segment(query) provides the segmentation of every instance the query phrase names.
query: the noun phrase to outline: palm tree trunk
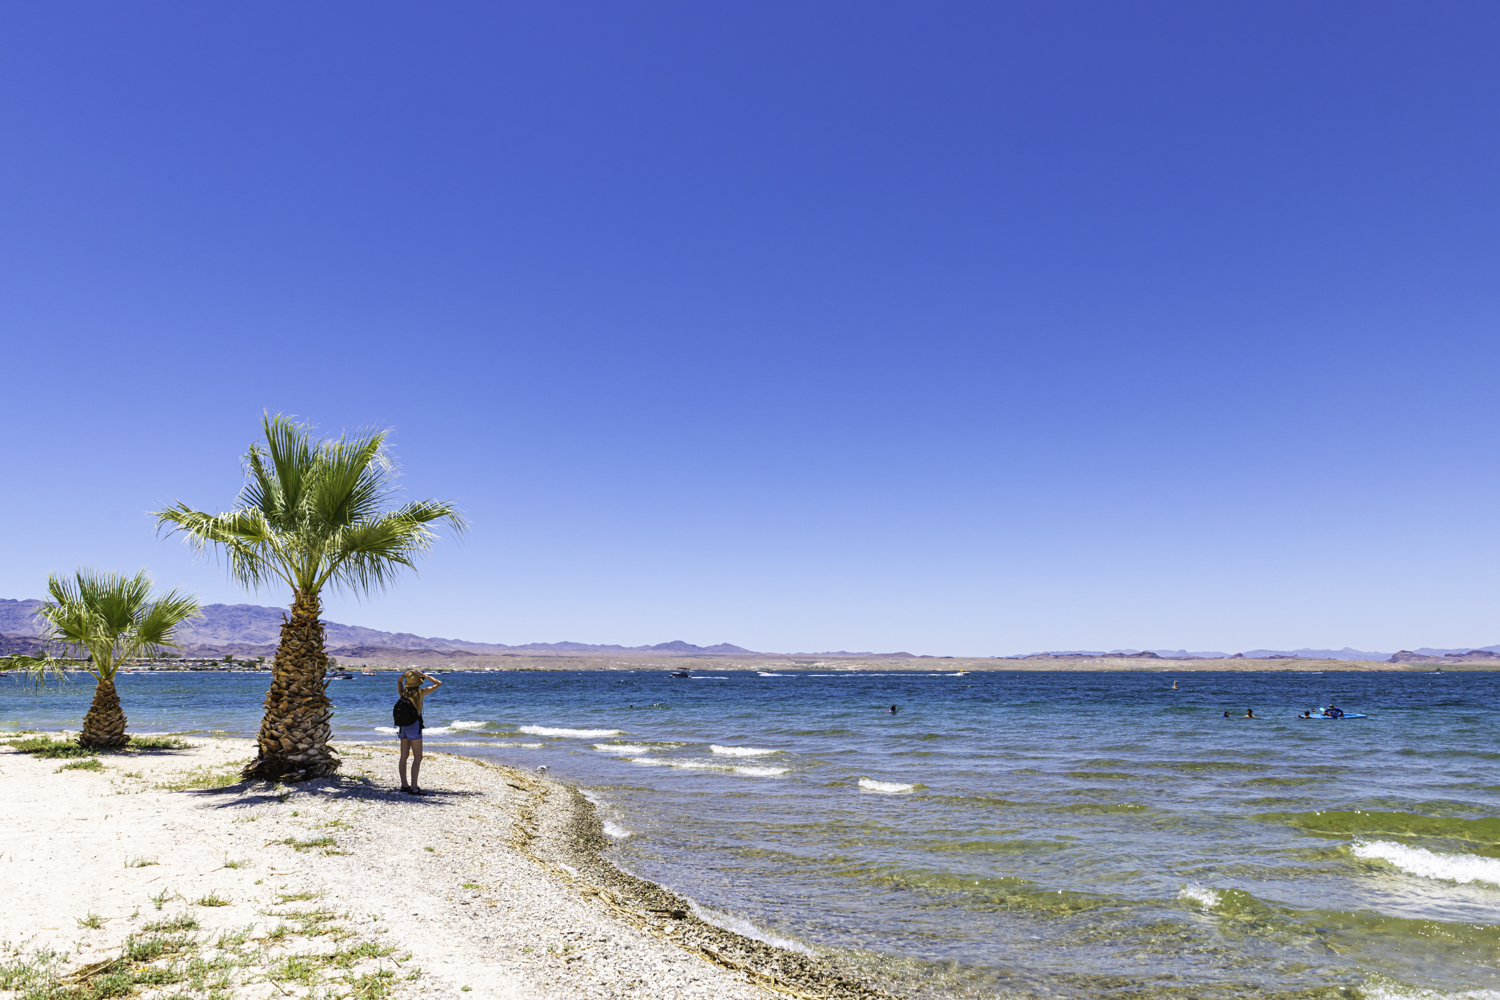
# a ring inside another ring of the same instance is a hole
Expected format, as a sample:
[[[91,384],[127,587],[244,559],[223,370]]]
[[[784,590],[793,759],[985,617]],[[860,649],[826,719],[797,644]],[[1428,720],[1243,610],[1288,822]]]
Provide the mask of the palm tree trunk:
[[[284,620],[258,740],[260,756],[242,772],[246,778],[273,781],[301,781],[335,773],[342,762],[328,746],[332,705],[325,694],[327,660],[319,594],[298,590],[294,595],[290,619]]]
[[[87,747],[114,748],[125,745],[129,740],[125,732],[127,724],[112,678],[102,678],[98,680],[91,706],[84,719],[82,731],[79,738],[80,744]]]

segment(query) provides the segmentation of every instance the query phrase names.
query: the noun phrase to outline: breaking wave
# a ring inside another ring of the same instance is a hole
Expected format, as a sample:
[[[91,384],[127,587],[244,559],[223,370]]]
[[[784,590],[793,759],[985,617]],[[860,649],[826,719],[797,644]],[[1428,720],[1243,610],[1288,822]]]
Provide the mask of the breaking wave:
[[[621,735],[623,731],[615,729],[578,729],[538,726],[518,726],[518,732],[530,735],[542,736],[582,738],[596,738]]]
[[[1350,851],[1359,858],[1382,860],[1409,874],[1460,883],[1482,882],[1500,886],[1500,859],[1464,854],[1444,854],[1387,841],[1373,841],[1355,844]]]

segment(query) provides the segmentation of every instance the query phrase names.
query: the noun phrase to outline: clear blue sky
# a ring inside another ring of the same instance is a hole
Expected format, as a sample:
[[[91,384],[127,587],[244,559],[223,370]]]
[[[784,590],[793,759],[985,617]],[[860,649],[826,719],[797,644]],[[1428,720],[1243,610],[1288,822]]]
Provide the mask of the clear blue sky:
[[[41,596],[46,573],[82,565],[150,572],[209,601],[284,603],[283,593],[245,594],[175,541],[158,541],[144,512],[175,499],[218,510],[232,504],[262,410],[296,413],[324,429],[391,426],[410,495],[458,499],[475,525],[384,596],[329,602],[330,618],[381,628],[492,641],[733,642],[759,649],[999,654],[1056,648],[1477,645],[1497,642],[1497,320],[1500,316],[1500,6],[1477,3],[633,3],[12,3],[0,8],[0,352],[6,400],[0,596]]]

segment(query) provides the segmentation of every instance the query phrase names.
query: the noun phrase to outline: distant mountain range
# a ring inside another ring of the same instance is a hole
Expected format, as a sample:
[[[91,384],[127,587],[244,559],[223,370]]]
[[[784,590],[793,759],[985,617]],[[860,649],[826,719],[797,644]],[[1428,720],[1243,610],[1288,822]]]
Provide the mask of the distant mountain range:
[[[326,642],[331,652],[359,656],[387,650],[421,650],[453,654],[562,653],[698,655],[768,655],[728,643],[700,646],[680,640],[641,646],[563,642],[507,645],[388,632],[325,621]],[[265,655],[275,650],[285,609],[243,604],[213,604],[202,607],[202,616],[180,629],[182,652],[199,655]],[[1108,651],[1069,650],[1027,654],[1028,658],[1122,657],[1140,655],[1167,658],[1292,658],[1391,661],[1392,653],[1347,648],[1342,649],[1248,650],[1238,654],[1210,651],[1117,649]],[[41,626],[34,613],[42,601],[0,599],[0,653],[34,651]],[[1393,654],[1400,661],[1421,662],[1470,653],[1500,654],[1500,645],[1446,649],[1422,647]],[[907,652],[881,653],[839,651],[783,655],[903,659],[917,657]]]
[[[349,647],[495,654],[507,652],[656,652],[670,654],[732,654],[755,655],[753,651],[728,643],[700,646],[679,640],[657,644],[630,647],[573,642],[535,643],[514,646],[389,632],[325,621],[326,646],[331,650]],[[213,604],[202,607],[202,615],[179,629],[179,644],[187,652],[202,652],[207,648],[254,656],[246,647],[274,647],[278,642],[285,609],[244,604],[240,605]],[[0,634],[14,639],[39,635],[43,629],[34,614],[42,602],[36,599],[24,600],[0,599]]]

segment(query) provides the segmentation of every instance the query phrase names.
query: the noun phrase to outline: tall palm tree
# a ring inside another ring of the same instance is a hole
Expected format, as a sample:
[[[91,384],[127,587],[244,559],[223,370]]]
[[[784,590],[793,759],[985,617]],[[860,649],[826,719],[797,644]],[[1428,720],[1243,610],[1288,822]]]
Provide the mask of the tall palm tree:
[[[258,741],[259,757],[244,770],[245,777],[294,782],[336,772],[341,762],[329,746],[331,706],[325,691],[328,660],[320,612],[323,587],[365,593],[385,586],[438,538],[429,525],[444,520],[458,534],[467,524],[453,503],[425,500],[386,509],[394,493],[395,469],[384,448],[386,431],[314,441],[309,428],[280,415],[264,417],[265,445],[252,444],[245,457],[248,477],[235,509],[219,514],[202,513],[179,503],[155,514],[159,528],[170,525],[200,551],[212,547],[223,553],[233,576],[250,589],[281,582],[292,588],[291,615],[284,619]]]
[[[144,570],[132,577],[81,569],[70,579],[51,574],[48,585],[50,600],[42,603],[36,614],[46,622],[45,640],[85,649],[90,656],[82,666],[97,679],[96,689],[78,741],[85,746],[106,748],[123,746],[129,739],[125,732],[127,722],[113,681],[122,663],[143,653],[152,654],[174,644],[176,626],[200,613],[197,601],[174,591],[152,600],[151,583]],[[38,660],[31,672],[39,674],[54,663]]]

